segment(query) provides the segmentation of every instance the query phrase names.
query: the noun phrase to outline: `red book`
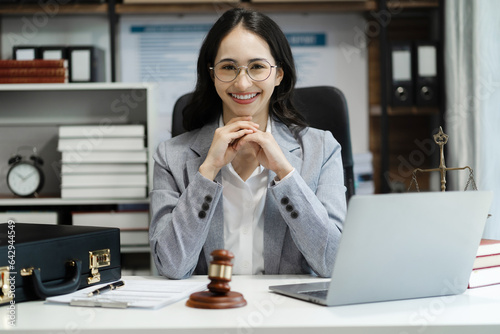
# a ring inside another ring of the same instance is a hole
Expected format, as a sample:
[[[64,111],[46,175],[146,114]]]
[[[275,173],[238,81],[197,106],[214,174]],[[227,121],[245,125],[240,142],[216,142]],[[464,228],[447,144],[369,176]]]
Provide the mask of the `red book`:
[[[497,266],[500,266],[500,254],[493,254],[491,255],[477,256],[474,262],[473,269],[485,268]]]
[[[29,67],[44,68],[62,68],[67,67],[67,60],[63,59],[57,60],[45,60],[38,59],[34,60],[0,60],[0,68],[25,68]]]
[[[496,266],[500,266],[500,240],[482,239],[478,249],[477,255],[473,267],[473,269],[492,267]]]
[[[482,256],[496,254],[500,254],[500,240],[486,239],[482,239],[478,248],[477,256]]]
[[[471,274],[469,281],[469,285],[468,288],[474,288],[492,285],[496,284],[500,284],[500,266],[496,266],[494,267],[474,269]]]
[[[67,77],[63,76],[54,76],[50,77],[0,77],[0,84],[9,84],[34,83],[64,83],[68,82],[68,81]]]
[[[66,68],[38,68],[34,67],[32,68],[0,68],[0,77],[39,77],[60,76],[66,76],[67,72]]]

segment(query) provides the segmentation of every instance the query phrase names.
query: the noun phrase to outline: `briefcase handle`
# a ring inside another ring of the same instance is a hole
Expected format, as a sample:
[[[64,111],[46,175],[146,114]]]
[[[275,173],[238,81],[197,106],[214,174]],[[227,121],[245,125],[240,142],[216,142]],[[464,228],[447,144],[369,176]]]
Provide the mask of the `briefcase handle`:
[[[48,297],[70,293],[76,291],[80,285],[81,280],[82,266],[82,262],[79,260],[72,260],[67,267],[70,268],[67,270],[73,271],[73,276],[68,280],[61,284],[56,285],[48,287],[43,284],[41,276],[41,272],[39,268],[29,268],[32,272],[32,279],[34,290],[38,297],[44,299]]]

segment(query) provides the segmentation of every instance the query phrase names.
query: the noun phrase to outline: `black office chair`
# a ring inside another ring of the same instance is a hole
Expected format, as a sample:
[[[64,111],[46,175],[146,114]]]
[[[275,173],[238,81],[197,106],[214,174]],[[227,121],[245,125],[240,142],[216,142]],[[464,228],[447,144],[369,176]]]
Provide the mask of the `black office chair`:
[[[314,87],[296,88],[294,102],[297,108],[306,118],[310,126],[316,128],[330,131],[342,147],[342,158],[344,173],[344,183],[347,189],[346,194],[347,202],[355,192],[354,185],[353,161],[350,135],[349,118],[346,100],[343,93],[335,87],[323,86]],[[183,127],[182,115],[182,111],[189,101],[191,97],[192,93],[188,93],[180,97],[174,106],[172,118],[172,137],[176,136],[186,131]]]

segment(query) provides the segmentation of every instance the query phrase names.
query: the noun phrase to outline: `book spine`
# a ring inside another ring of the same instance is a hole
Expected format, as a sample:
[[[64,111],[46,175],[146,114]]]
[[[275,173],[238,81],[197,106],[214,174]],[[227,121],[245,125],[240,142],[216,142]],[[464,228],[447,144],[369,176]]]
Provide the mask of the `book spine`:
[[[0,77],[52,77],[54,76],[59,77],[63,77],[67,75],[67,72],[65,68],[0,68]]]
[[[85,152],[84,153],[76,151],[62,151],[62,163],[131,163],[147,163],[147,150],[125,151],[97,151],[93,151]]]
[[[39,68],[62,68],[67,67],[67,60],[62,59],[60,60],[0,60],[0,68],[28,68],[26,67],[34,68],[32,67]]]
[[[124,150],[140,150],[145,148],[144,139],[139,137],[137,138],[106,138],[104,137],[98,140],[92,140],[85,138],[59,138],[58,149],[60,151],[78,151],[82,146],[91,147],[95,150],[109,150],[113,151]]]
[[[95,138],[96,136],[103,137],[145,137],[145,126],[142,124],[134,124],[122,125],[114,124],[112,125],[93,125],[71,126],[60,126],[59,131],[59,138]]]
[[[99,174],[90,174],[88,175],[63,175],[61,183],[62,187],[80,187],[103,186],[109,187],[138,186],[147,186],[147,178],[146,174]]]
[[[142,199],[147,197],[146,188],[144,187],[125,187],[121,188],[113,187],[108,187],[96,188],[92,187],[88,188],[69,188],[61,187],[61,198],[75,198],[86,199],[90,198],[95,199],[105,198],[120,199]]]
[[[98,174],[108,173],[121,174],[145,174],[147,170],[146,164],[85,164],[77,163],[75,164],[62,164],[61,173],[63,175],[76,175],[97,173]]]
[[[149,225],[149,211],[110,211],[108,212],[73,212],[72,217],[73,225],[92,226],[114,227],[129,231],[143,231],[148,229]]]
[[[58,77],[55,76],[51,77],[0,77],[0,83],[7,84],[12,83],[10,84],[29,83],[67,83],[68,81],[67,77],[62,76]]]

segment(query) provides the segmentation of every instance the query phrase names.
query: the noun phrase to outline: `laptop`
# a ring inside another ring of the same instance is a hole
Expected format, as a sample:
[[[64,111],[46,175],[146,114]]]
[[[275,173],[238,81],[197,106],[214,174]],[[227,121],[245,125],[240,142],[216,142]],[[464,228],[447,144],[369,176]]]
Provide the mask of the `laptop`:
[[[294,284],[270,286],[270,290],[280,294],[327,306],[334,306],[448,295],[460,294],[466,290],[493,196],[491,191],[464,191],[462,192],[433,192],[353,196],[350,200],[340,243],[330,281],[316,283]]]

